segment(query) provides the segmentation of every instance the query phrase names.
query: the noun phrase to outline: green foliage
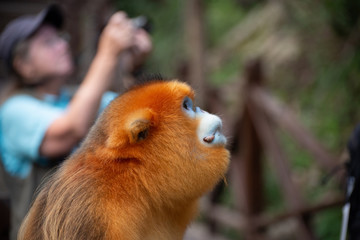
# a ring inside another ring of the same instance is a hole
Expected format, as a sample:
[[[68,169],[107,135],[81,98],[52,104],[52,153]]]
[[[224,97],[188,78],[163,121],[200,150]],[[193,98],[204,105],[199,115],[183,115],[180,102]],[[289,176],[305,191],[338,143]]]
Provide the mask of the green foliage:
[[[360,118],[355,102],[357,97],[360,92],[358,76],[359,76],[359,54],[358,52],[353,56],[348,56],[340,61],[332,62],[318,66],[318,71],[315,76],[316,80],[313,85],[313,94],[306,100],[312,102],[314,111],[316,111],[315,116],[327,116],[326,118],[322,117],[322,121],[317,123],[314,127],[318,133],[318,135],[326,140],[328,145],[334,149],[340,146],[344,146],[343,144],[352,128]]]
[[[352,33],[354,28],[358,27],[359,22],[360,2],[355,0],[327,0],[323,2],[328,13],[330,21],[333,27],[338,34],[345,37]]]
[[[273,170],[275,169],[270,166],[268,159],[265,164],[264,179],[265,186],[264,187],[265,192],[264,194],[266,207],[266,211],[268,211],[271,215],[271,213],[275,214],[285,210],[286,206],[285,205],[284,197],[281,192],[278,180],[278,178],[276,178],[276,174]]]
[[[243,63],[239,58],[239,56],[234,55],[236,56],[231,56],[225,64],[220,68],[216,69],[210,72],[209,77],[208,77],[211,84],[215,86],[220,87],[227,83],[228,83],[235,78],[237,80],[239,75],[240,77]]]
[[[341,209],[339,208],[335,208],[320,213],[316,215],[314,223],[315,228],[315,233],[318,239],[335,239],[333,240],[339,239],[340,235],[340,227],[341,229],[340,221],[342,218]]]
[[[207,0],[206,2],[205,23],[206,21],[206,42],[207,48],[211,51],[212,49],[221,48],[221,41],[228,32],[232,28],[239,24],[246,15],[246,13],[242,7],[234,0],[230,0],[224,1],[219,5],[219,1],[213,0]],[[215,69],[209,69],[209,74],[208,78],[212,84],[219,87],[220,86],[227,83],[236,75],[240,76],[240,71],[242,64],[240,56],[239,58],[239,53],[234,52],[221,68]]]
[[[207,0],[206,3],[205,21],[206,23],[206,43],[209,48],[216,47],[219,42],[222,38],[228,31],[242,20],[246,14],[242,7],[238,4],[237,4],[235,0],[230,0],[222,1],[221,5],[218,0]]]
[[[143,15],[149,18],[152,24],[152,29],[151,34],[153,42],[153,51],[147,63],[148,72],[153,73],[160,73],[167,77],[176,77],[176,72],[184,60],[185,59],[184,40],[185,42],[183,25],[184,23],[182,11],[184,2],[179,0],[172,0],[150,1],[146,0],[126,1],[117,0],[116,3],[117,8],[126,12],[131,17],[135,17],[141,15]]]

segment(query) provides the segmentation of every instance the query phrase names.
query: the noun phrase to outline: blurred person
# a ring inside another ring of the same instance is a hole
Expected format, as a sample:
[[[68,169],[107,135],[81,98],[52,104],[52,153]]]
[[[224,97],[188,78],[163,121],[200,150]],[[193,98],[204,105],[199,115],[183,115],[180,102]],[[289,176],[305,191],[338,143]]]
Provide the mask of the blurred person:
[[[68,43],[60,35],[64,20],[61,8],[57,5],[51,5],[36,15],[19,17],[8,24],[0,36],[0,56],[6,65],[9,76],[9,87],[0,103],[0,150],[3,172],[10,195],[11,207],[11,239],[16,239],[17,232],[22,220],[28,211],[36,189],[47,174],[68,155],[69,155],[85,136],[98,115],[117,94],[108,91],[113,81],[113,76],[120,57],[131,49],[134,64],[142,61],[151,50],[151,40],[145,31],[135,28],[124,12],[117,12],[110,19],[100,36],[97,52],[84,79],[75,93],[71,95],[65,88],[66,83],[74,71],[74,67]],[[132,68],[131,64],[127,63],[128,68]]]

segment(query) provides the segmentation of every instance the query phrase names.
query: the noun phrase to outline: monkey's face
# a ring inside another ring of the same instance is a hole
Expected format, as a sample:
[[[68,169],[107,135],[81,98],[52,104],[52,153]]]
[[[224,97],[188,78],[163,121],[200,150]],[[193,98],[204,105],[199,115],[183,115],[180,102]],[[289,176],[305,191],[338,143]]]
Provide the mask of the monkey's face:
[[[198,124],[197,129],[197,135],[200,142],[204,144],[209,146],[214,145],[220,145],[224,146],[226,144],[226,140],[225,136],[221,133],[222,127],[222,123],[221,119],[217,116],[209,113],[203,110],[198,107],[193,107],[193,101],[189,97],[185,97],[183,101],[182,107],[184,112],[191,118],[197,120]]]
[[[118,166],[122,173],[127,169],[133,168],[142,173],[141,179],[151,182],[154,188],[163,195],[177,199],[198,197],[213,187],[225,174],[229,160],[229,154],[225,147],[226,139],[221,132],[222,123],[219,117],[208,113],[194,106],[194,92],[187,84],[176,81],[160,82],[149,83],[131,90],[112,102],[96,125],[104,131],[106,136],[102,155],[110,155],[114,160],[111,164]],[[123,163],[131,163],[132,159],[136,164],[127,165]],[[127,160],[122,162],[121,158]]]

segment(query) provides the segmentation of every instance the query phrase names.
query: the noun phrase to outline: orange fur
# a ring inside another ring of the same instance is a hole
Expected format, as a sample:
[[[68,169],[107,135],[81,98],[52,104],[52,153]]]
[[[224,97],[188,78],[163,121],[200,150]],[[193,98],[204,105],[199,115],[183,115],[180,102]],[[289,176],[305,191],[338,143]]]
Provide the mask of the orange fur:
[[[182,239],[187,226],[197,214],[197,199],[211,189],[224,175],[228,166],[229,152],[222,146],[207,147],[199,141],[196,134],[198,120],[190,118],[180,109],[185,95],[194,100],[194,92],[188,85],[175,81],[164,82],[156,81],[135,88],[114,100],[99,118],[80,147],[59,169],[50,179],[40,192],[22,225],[18,239],[106,239],[113,240],[158,239]]]

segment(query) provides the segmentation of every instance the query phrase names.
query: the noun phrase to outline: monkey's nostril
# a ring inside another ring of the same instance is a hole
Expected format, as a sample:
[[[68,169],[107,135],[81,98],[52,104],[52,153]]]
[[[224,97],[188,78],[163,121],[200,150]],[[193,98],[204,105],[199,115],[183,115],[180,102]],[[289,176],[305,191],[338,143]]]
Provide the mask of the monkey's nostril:
[[[215,136],[213,135],[209,135],[211,136],[207,136],[203,138],[203,141],[208,142],[206,143],[210,143],[214,140]]]

